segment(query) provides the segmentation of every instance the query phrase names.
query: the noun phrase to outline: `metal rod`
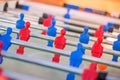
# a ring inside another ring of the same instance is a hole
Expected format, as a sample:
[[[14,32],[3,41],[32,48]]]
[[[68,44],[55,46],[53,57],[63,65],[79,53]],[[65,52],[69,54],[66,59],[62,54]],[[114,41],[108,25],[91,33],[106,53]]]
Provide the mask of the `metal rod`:
[[[83,28],[79,27],[77,27],[70,25],[66,25],[62,23],[64,22],[57,21],[57,22],[56,26],[63,27],[61,28],[67,27],[72,30],[79,31],[83,32]],[[116,38],[116,36],[112,34],[108,33],[104,33],[105,38],[106,37],[109,37]],[[96,32],[93,30],[89,30],[89,32],[87,33],[93,34]],[[14,21],[16,21],[18,19],[11,17],[8,18],[11,19]],[[120,31],[116,31],[119,33]],[[1,18],[3,16],[2,14]],[[29,20],[30,20],[30,19],[29,18]],[[11,21],[11,20],[10,19],[10,21]],[[35,23],[35,25],[36,25],[36,24]]]
[[[81,75],[83,72],[83,70],[81,69],[69,66],[66,66],[55,63],[50,62],[46,61],[31,57],[29,57],[22,55],[23,56],[19,55],[14,54],[16,53],[12,54],[14,53],[10,53],[3,51],[2,50],[2,55],[7,58],[12,59],[13,59],[25,62],[37,65],[44,66],[45,67],[54,69],[59,70],[66,72],[72,72],[78,75]],[[107,80],[118,80],[118,78],[114,77],[112,77],[108,75],[107,78]]]
[[[73,23],[79,25],[88,26],[89,27],[95,29],[99,29],[97,28],[101,25],[93,24],[85,22],[72,20],[70,19],[71,20],[65,19],[59,16],[55,16],[55,19],[63,22]],[[19,13],[20,15],[20,11],[24,13],[25,13],[28,18],[24,18],[26,19],[30,19],[29,18],[37,22],[39,19],[39,17],[42,17],[42,14],[45,12],[39,12],[39,16],[37,13],[36,16],[33,16],[30,11],[30,13],[20,10],[16,9],[14,10],[11,11],[11,10],[6,13],[9,14],[13,14],[18,16]],[[31,16],[32,16],[32,17],[31,18]],[[91,26],[92,26],[93,27],[91,27]]]
[[[87,13],[82,11],[72,10],[71,9],[70,15],[71,13],[71,18],[76,18],[77,20],[81,20],[90,22],[94,22],[100,24],[107,24],[108,22],[112,22],[118,24],[120,24],[120,20],[118,19],[107,17],[95,14]],[[36,3],[26,2],[26,4],[31,5],[31,7],[29,11],[30,12],[35,14],[39,14],[38,10],[39,11],[45,12],[49,13],[52,13],[54,15],[58,15],[63,16],[66,12],[66,8],[65,8],[54,6],[42,4],[38,3],[40,4]]]
[[[14,53],[15,54],[11,53],[10,53],[3,51],[2,54],[4,57],[12,59],[18,60],[29,63],[37,65],[45,66],[46,67],[55,69],[67,72],[72,72],[78,74],[82,74],[83,71],[77,68],[72,67],[68,66],[61,65],[56,63],[49,62],[44,60],[36,59],[38,58],[28,57],[23,55],[21,56],[22,55],[17,55]]]
[[[34,49],[41,50],[45,50],[45,51],[50,53],[50,52],[54,54],[55,53],[56,53],[60,54],[64,56],[68,56],[69,57],[71,52],[65,51],[58,49],[53,48],[45,46],[41,45],[43,46],[35,44],[30,42],[28,42],[17,40],[13,39],[15,40],[12,40],[11,43],[18,45],[22,45],[26,47],[28,47]],[[120,68],[120,63],[116,62],[108,61],[98,58],[90,56],[84,55],[83,55],[82,59],[88,61],[93,61],[99,63],[105,64],[113,67]]]
[[[36,25],[32,24],[30,28],[42,30],[47,30],[47,28],[45,27],[42,26],[44,25]],[[75,37],[79,38],[80,36],[80,34],[75,33],[67,31],[66,35]],[[14,20],[13,22],[10,20],[8,20],[0,19],[1,22],[7,22],[5,23],[15,24]],[[107,44],[112,45],[112,42],[107,40],[103,39],[103,43]],[[90,37],[90,40],[95,41],[97,41],[97,38],[93,37]],[[83,28],[79,29],[81,28],[76,28],[76,30],[82,30],[83,32]],[[93,35],[94,32],[89,30],[89,33],[90,31]],[[57,33],[60,33],[60,30],[57,30]],[[114,38],[117,38],[117,36],[114,36]],[[40,26],[41,27],[36,27],[36,26]],[[60,27],[62,27],[61,25]],[[64,24],[64,26],[65,26],[65,25]],[[34,26],[34,27],[33,28],[33,26]],[[72,26],[71,25],[71,27],[72,27]]]
[[[43,79],[36,78],[26,75],[13,72],[11,72],[4,70],[3,73],[4,74],[9,78],[11,79],[18,80],[18,79],[21,80],[41,80]]]
[[[40,34],[35,34],[31,32],[31,35],[30,33],[31,37],[40,38],[46,40],[53,40],[54,42],[55,38],[54,37],[42,35]],[[103,52],[107,54],[120,56],[120,55],[119,51],[116,51],[104,48]],[[77,42],[75,42],[73,41],[67,40],[67,42],[65,42],[69,45],[75,46],[79,43]],[[82,42],[83,47],[90,50],[92,49],[92,46],[87,44],[83,44]],[[13,27],[13,32],[18,33],[20,31],[18,30],[14,28]],[[2,30],[6,30],[6,27],[5,26],[1,26],[0,29]]]
[[[79,25],[80,25],[79,27],[80,27],[82,26],[81,25],[86,26],[88,26],[90,28],[94,29],[98,29],[100,25],[99,23],[99,25],[97,24],[90,23],[81,21],[76,21],[71,19],[69,20],[62,17],[56,15],[55,17],[57,21],[58,19],[60,23],[60,21],[64,22],[73,23]],[[34,21],[38,22],[39,18],[40,16],[41,18],[41,15],[45,12],[38,12],[40,13],[33,16],[33,15],[30,11],[29,13],[25,11],[16,9],[15,10],[11,10],[6,13],[10,14],[14,15],[13,14],[17,16],[19,16],[17,15],[21,13],[19,12],[25,13],[28,18],[24,18],[28,20],[31,19]],[[113,32],[115,32],[119,33],[120,31],[116,29],[114,29]],[[36,18],[36,16],[37,16],[37,17]]]

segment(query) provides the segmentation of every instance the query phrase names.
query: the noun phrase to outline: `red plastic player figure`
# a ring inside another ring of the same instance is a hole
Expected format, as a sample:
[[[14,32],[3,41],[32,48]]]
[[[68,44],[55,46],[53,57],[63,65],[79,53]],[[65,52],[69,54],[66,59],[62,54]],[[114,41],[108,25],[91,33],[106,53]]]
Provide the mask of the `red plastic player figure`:
[[[19,33],[19,39],[24,41],[28,41],[30,37],[30,32],[29,28],[30,26],[30,22],[26,22],[25,27],[26,28],[21,29]],[[16,53],[21,54],[25,53],[24,52],[24,46],[19,46],[19,48],[18,48]]]
[[[0,41],[0,63],[1,65],[3,61],[3,57],[1,53],[2,51],[3,43],[4,42]]]
[[[54,47],[58,49],[62,49],[63,50],[65,48],[66,44],[66,38],[64,37],[66,33],[67,32],[63,29],[62,29],[60,34],[61,35],[55,38]],[[60,58],[60,54],[55,54],[53,58],[52,57],[52,62],[60,63],[59,62]]]
[[[0,54],[1,54],[3,43],[4,42],[0,41]]]
[[[97,40],[97,43],[96,41],[92,47],[92,51],[91,49],[92,56],[99,58],[102,56],[103,50],[103,46],[101,44],[103,39],[99,37]]]
[[[82,80],[97,80],[98,74],[97,70],[96,72],[97,66],[97,64],[93,62],[90,64],[90,65],[89,69],[85,69],[82,75]]]
[[[43,25],[46,27],[48,27],[52,25],[52,15],[49,15],[48,18],[43,20]],[[47,33],[46,29],[45,31],[44,29],[41,33],[41,34],[46,35]]]
[[[48,18],[43,20],[43,24],[46,28],[47,27],[51,26],[52,22],[52,15],[49,15]]]
[[[2,74],[3,70],[0,66],[0,74]]]
[[[97,29],[94,35],[94,37],[100,38],[99,37],[103,38],[104,36],[104,26],[101,25],[98,30]]]
[[[0,76],[0,80],[9,80],[5,75],[1,74]]]
[[[0,80],[9,80],[3,73],[3,71],[1,67],[0,69]]]
[[[102,56],[103,50],[103,46],[101,44],[103,39],[99,37],[97,41],[97,43],[96,41],[92,47],[92,51],[91,49],[92,56],[99,58]],[[100,70],[102,70],[102,71],[107,69],[107,66],[102,64],[99,64],[97,65]]]
[[[47,33],[46,29],[45,31],[44,29],[41,33],[41,34],[46,35]]]

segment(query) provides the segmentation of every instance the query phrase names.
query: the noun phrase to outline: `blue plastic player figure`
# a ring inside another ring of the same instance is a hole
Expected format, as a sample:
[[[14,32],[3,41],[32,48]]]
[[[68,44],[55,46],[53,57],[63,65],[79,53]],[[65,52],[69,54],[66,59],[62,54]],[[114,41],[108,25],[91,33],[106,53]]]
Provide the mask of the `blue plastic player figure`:
[[[71,19],[71,17],[69,13],[70,13],[70,8],[67,8],[67,12],[64,16],[65,19]],[[63,29],[68,30],[67,26],[66,28]],[[63,23],[67,24],[69,23],[65,22]]]
[[[52,26],[48,27],[47,34],[49,36],[55,37],[56,35],[56,33],[57,29],[55,28],[56,22],[56,21],[53,17],[52,22]],[[53,47],[53,41],[52,40],[48,40],[48,42],[47,46]]]
[[[92,8],[84,8],[84,11],[89,12],[91,12],[92,14],[93,10]]]
[[[73,73],[68,73],[66,79],[67,80],[75,80],[75,74]]]
[[[77,67],[79,67],[82,62],[82,56],[84,55],[84,51],[82,50],[84,50],[83,46],[79,43],[78,42],[77,48],[74,52],[73,50],[70,56],[70,66]]]
[[[3,60],[3,56],[0,55],[0,64],[2,64]]]
[[[24,15],[22,12],[20,15],[20,19],[16,21],[16,28],[19,29],[23,29],[25,27],[24,24],[25,26]]]
[[[103,25],[104,27],[104,32],[108,32],[109,27],[107,25]]]
[[[79,41],[82,43],[87,44],[89,43],[89,36],[88,31],[88,27],[84,27],[84,32],[81,34],[80,35]]]
[[[64,16],[64,18],[69,19],[71,19],[69,12],[70,12],[70,8],[67,8],[67,12]]]
[[[8,49],[11,45],[11,41],[12,37],[10,36],[12,32],[12,28],[8,27],[6,33],[6,34],[0,36],[0,41],[4,42],[3,43],[3,45],[2,50],[3,50],[7,51]]]
[[[30,7],[27,5],[22,5],[22,10],[28,11]]]
[[[16,21],[16,28],[19,29],[23,29],[25,27],[24,14],[22,12],[20,15],[20,19]],[[17,38],[15,39],[19,39],[19,35],[17,33]]]
[[[79,68],[79,67],[82,62],[82,56],[84,55],[83,51],[84,49],[80,43],[78,43],[77,48],[74,52],[73,50],[70,56],[70,66],[76,67]],[[69,72],[66,78],[66,80],[74,80],[75,78],[75,74],[70,72],[70,74]]]
[[[118,36],[118,40],[116,41],[114,41],[113,46],[113,48],[112,46],[113,50],[120,51],[120,33]],[[113,56],[112,61],[118,62],[118,56],[114,55]]]
[[[113,28],[114,26],[114,24],[109,22],[107,25],[109,28]]]

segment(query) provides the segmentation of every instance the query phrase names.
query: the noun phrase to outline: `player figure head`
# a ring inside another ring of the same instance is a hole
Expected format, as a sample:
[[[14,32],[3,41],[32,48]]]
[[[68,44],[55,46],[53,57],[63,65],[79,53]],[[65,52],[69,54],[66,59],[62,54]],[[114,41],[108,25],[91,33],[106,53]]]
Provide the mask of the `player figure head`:
[[[20,15],[20,19],[23,20],[24,18],[24,14],[22,12]]]
[[[62,37],[63,36],[66,34],[66,30],[62,29],[60,33]]]
[[[97,69],[97,64],[94,62],[93,61],[90,65],[90,69],[95,70]]]
[[[8,31],[5,33],[10,34],[12,33],[12,28],[8,27],[7,30]]]
[[[29,28],[31,24],[29,23],[31,22],[26,22],[26,24],[25,25],[27,29]]]
[[[118,40],[119,42],[120,40],[120,34],[117,36]]]
[[[88,27],[84,27],[84,33],[88,33]]]

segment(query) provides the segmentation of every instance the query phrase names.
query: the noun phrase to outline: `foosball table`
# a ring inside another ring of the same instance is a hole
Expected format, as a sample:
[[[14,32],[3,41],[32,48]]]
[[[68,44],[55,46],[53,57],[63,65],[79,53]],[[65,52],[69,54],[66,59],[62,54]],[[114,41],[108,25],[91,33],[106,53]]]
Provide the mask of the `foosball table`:
[[[74,5],[69,5],[68,8],[61,7],[26,1],[18,0],[4,0],[0,2],[0,80],[120,80],[119,72],[120,74],[120,65],[119,60],[120,52],[120,32],[119,28],[120,23],[120,19],[113,18],[81,11],[76,11],[77,7]]]

